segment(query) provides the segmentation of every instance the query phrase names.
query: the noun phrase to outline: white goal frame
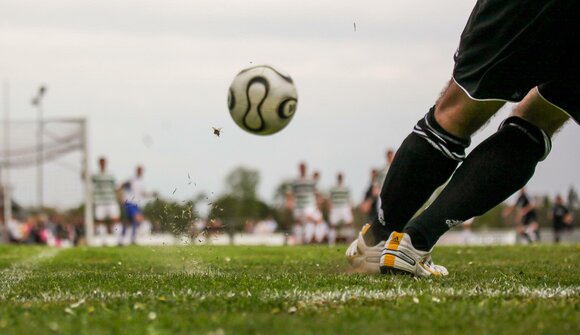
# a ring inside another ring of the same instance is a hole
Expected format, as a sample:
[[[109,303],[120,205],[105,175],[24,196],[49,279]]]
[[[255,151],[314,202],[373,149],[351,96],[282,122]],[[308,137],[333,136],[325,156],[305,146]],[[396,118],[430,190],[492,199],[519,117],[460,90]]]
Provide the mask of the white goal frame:
[[[84,222],[86,243],[89,245],[94,245],[94,229],[93,206],[91,171],[89,161],[88,119],[84,118],[46,118],[41,121],[40,127],[50,123],[75,123],[79,125],[80,131],[80,145],[74,145],[70,147],[66,147],[55,153],[63,155],[69,152],[77,151],[81,151],[81,171],[83,178],[82,182],[84,190]],[[17,120],[4,121],[0,121],[1,128],[4,133],[2,138],[3,146],[0,150],[0,166],[2,174],[0,180],[0,184],[3,188],[4,223],[12,221],[12,195],[10,181],[10,170],[32,165],[27,163],[21,164],[13,161],[11,155],[11,148],[10,137],[11,125],[21,123],[33,123],[33,121]],[[3,238],[6,234],[6,227],[4,227]],[[45,157],[43,157],[42,163],[46,163]]]

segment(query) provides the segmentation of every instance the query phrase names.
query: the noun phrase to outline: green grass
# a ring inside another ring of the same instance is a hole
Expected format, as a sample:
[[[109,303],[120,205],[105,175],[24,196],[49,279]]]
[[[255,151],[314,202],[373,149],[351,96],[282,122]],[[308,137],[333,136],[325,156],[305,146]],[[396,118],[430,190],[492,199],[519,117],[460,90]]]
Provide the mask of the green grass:
[[[48,248],[0,246],[0,334],[177,334],[335,334],[339,333],[356,334],[573,334],[580,334],[580,246],[544,246],[487,247],[440,247],[434,255],[436,261],[447,266],[452,274],[444,279],[416,279],[404,276],[369,276],[350,273],[343,256],[344,247],[296,247],[290,248],[193,246],[169,247],[82,248],[60,250]]]

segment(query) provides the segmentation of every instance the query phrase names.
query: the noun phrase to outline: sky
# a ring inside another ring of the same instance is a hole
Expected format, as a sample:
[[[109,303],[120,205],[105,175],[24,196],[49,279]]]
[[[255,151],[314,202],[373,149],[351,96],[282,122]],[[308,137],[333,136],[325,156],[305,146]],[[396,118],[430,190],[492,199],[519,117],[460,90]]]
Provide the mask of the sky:
[[[94,1],[62,0],[43,1],[3,0],[0,4],[0,79],[3,83],[2,112],[8,108],[12,119],[35,120],[36,111],[29,101],[43,83],[48,89],[43,104],[45,118],[70,117],[88,118],[91,169],[95,170],[98,157],[107,156],[110,170],[120,182],[132,176],[136,165],[144,165],[146,186],[169,199],[183,200],[203,191],[213,198],[225,191],[224,178],[238,165],[260,171],[259,195],[266,201],[272,201],[275,188],[281,181],[296,177],[298,162],[306,161],[311,170],[321,171],[321,189],[327,189],[334,183],[336,172],[343,171],[355,201],[360,201],[368,185],[371,168],[385,166],[385,150],[398,146],[436,99],[451,76],[453,57],[462,30],[475,1],[457,0],[429,1],[407,0],[332,1],[280,0],[197,0],[193,1],[103,0]],[[242,69],[256,64],[270,64],[289,73],[298,87],[298,107],[294,119],[282,132],[270,136],[256,136],[239,129],[232,120],[227,109],[227,90],[234,76]],[[571,184],[580,189],[578,144],[580,140],[578,125],[570,123],[554,140],[554,148],[548,160],[540,164],[528,187],[532,193],[547,194],[566,193]],[[47,204],[62,208],[78,205],[83,192],[79,176],[80,154],[72,154],[46,166],[44,199]],[[34,205],[36,200],[35,168],[10,171],[15,198],[25,205]],[[494,132],[513,106],[507,105],[484,129],[474,136],[472,148]],[[214,136],[211,127],[222,127],[222,137]]]

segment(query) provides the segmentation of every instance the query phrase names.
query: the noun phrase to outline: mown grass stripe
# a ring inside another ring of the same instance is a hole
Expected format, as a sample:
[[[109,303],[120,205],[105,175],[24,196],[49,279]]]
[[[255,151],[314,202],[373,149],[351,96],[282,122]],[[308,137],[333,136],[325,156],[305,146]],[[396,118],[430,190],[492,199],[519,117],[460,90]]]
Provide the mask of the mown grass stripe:
[[[34,256],[27,258],[19,262],[14,263],[8,268],[0,270],[0,298],[4,299],[7,296],[13,292],[13,288],[31,276],[34,270],[43,262],[54,257],[59,253],[61,249],[51,248],[49,249],[44,249]]]
[[[292,290],[267,290],[262,292],[238,291],[198,291],[190,289],[172,292],[171,296],[175,298],[182,298],[198,300],[223,299],[243,299],[248,298],[257,299],[264,303],[283,301],[298,301],[306,303],[320,303],[347,302],[355,300],[378,301],[389,301],[407,297],[418,297],[425,296],[441,298],[463,299],[474,298],[511,298],[544,299],[575,297],[580,297],[580,286],[544,288],[521,286],[505,289],[476,288],[470,289],[460,289],[436,287],[427,290],[399,287],[386,290],[370,290],[363,288],[349,288],[341,290],[328,290],[308,291],[296,289]],[[82,294],[67,292],[45,292],[33,297],[14,296],[13,301],[38,303],[70,302],[84,300],[94,300],[103,301],[119,299],[157,299],[160,293],[152,291],[139,291],[135,292],[117,291],[105,291],[96,289]]]

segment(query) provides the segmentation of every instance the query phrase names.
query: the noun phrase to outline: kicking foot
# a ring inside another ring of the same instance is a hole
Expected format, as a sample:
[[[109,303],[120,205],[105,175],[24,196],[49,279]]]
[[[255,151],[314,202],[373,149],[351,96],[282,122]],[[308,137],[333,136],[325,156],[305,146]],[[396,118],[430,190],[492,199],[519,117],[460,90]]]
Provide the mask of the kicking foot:
[[[350,265],[357,271],[362,273],[375,274],[380,273],[380,262],[381,254],[385,244],[385,241],[380,241],[376,246],[367,246],[364,240],[364,236],[370,230],[370,224],[365,224],[359,233],[357,239],[353,241],[346,251],[346,258]]]
[[[414,248],[411,242],[411,238],[407,233],[392,232],[386,242],[380,260],[380,272],[384,274],[394,273],[395,274],[410,274],[418,277],[441,276],[447,276],[448,272],[446,268],[440,265],[434,265],[431,257],[432,249],[429,251],[421,251]]]

